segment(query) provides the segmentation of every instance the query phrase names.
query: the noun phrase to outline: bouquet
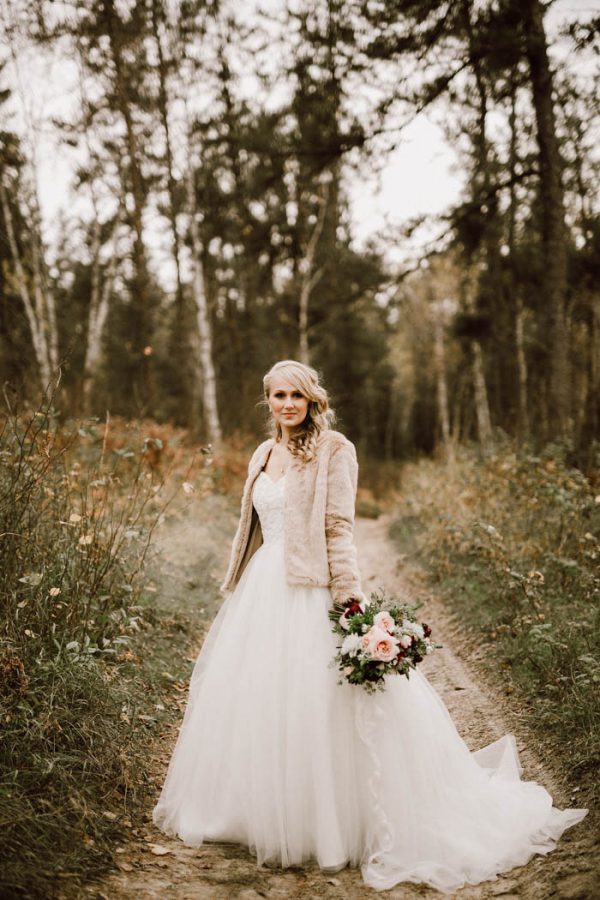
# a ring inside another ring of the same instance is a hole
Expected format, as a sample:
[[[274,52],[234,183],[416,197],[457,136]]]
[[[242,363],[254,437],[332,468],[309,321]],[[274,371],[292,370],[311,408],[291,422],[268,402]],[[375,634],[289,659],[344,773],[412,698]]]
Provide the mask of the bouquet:
[[[351,684],[361,685],[370,693],[385,688],[385,675],[394,674],[409,675],[410,671],[427,655],[440,646],[431,641],[431,628],[425,623],[419,623],[414,616],[419,604],[409,605],[386,597],[384,591],[370,593],[370,598],[359,601],[354,599],[333,605],[329,612],[334,632],[338,638],[338,651],[330,664],[337,666],[344,677],[339,680],[340,685],[345,680]]]

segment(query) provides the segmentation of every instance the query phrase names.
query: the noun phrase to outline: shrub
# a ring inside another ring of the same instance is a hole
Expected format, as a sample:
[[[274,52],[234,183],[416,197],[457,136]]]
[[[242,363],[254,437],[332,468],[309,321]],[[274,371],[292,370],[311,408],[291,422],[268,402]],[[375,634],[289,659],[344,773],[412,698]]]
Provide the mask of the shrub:
[[[0,896],[48,897],[62,876],[67,884],[101,870],[110,859],[117,834],[123,829],[117,816],[135,798],[139,777],[133,777],[139,752],[129,710],[136,697],[118,676],[128,666],[129,642],[150,616],[138,603],[138,580],[159,510],[160,483],[141,452],[108,452],[95,420],[58,429],[58,414],[48,403],[29,413],[8,412],[0,426],[0,601],[2,612],[0,636],[0,721],[3,729],[0,750]]]
[[[483,462],[465,450],[452,469],[427,460],[405,468],[403,482],[406,499],[392,532],[405,551],[417,553],[442,589],[451,608],[479,639],[489,644],[485,659],[495,676],[501,670],[522,695],[531,722],[545,730],[549,739],[555,741],[579,784],[586,781],[593,790],[600,756],[600,577],[600,496],[596,496],[590,479],[553,454],[519,456],[505,450]]]

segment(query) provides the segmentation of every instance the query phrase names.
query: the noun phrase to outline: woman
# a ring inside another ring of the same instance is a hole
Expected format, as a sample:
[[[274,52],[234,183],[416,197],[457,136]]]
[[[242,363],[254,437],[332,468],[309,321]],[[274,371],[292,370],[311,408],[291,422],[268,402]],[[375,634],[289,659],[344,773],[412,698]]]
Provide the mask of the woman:
[[[193,672],[187,710],[153,819],[160,828],[195,847],[208,840],[241,842],[256,854],[258,862],[285,867],[313,858],[326,873],[359,864],[365,883],[382,891],[402,881],[425,882],[445,892],[488,879],[551,849],[563,831],[583,818],[587,810],[556,810],[544,787],[521,781],[514,739],[511,735],[472,755],[460,738],[441,699],[419,671],[389,679],[384,693],[374,696],[339,680],[330,664],[336,648],[328,614],[332,602],[363,598],[352,531],[358,469],[354,445],[331,427],[334,416],[315,370],[290,359],[276,363],[264,378],[264,392],[273,423],[273,436],[259,445],[250,459],[239,521],[222,590],[226,598],[207,635]]]

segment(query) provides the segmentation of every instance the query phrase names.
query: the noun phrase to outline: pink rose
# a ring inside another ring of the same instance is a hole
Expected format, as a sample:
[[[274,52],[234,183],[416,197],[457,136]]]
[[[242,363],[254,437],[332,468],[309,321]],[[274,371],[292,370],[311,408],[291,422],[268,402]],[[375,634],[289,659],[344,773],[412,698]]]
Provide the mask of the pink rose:
[[[361,642],[361,649],[366,652],[369,652],[371,643],[370,631],[362,635]]]
[[[411,645],[413,640],[412,636],[408,635],[401,635],[403,636],[399,639],[399,643],[404,649],[408,649]]]
[[[362,649],[367,652],[371,652],[372,648],[377,642],[379,640],[387,636],[387,633],[375,625],[374,625],[362,636],[361,643]]]
[[[378,640],[372,649],[372,656],[379,661],[388,662],[396,657],[398,644],[397,639],[390,635]]]
[[[391,615],[386,611],[381,611],[374,616],[374,624],[383,630],[391,634],[394,632],[395,624]]]
[[[397,653],[398,640],[376,625],[373,625],[363,636],[361,642],[363,650],[369,653],[372,658],[382,661],[390,661]]]

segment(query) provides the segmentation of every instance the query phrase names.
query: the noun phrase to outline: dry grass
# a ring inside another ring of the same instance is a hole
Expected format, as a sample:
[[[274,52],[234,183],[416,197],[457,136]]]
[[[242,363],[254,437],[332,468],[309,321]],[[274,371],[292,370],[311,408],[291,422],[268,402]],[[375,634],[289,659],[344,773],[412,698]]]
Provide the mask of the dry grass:
[[[401,549],[421,559],[473,641],[482,642],[486,650],[482,655],[491,673],[507,682],[507,689],[518,691],[529,719],[557,749],[577,785],[587,787],[592,799],[597,791],[597,773],[600,760],[600,497],[591,480],[567,465],[555,448],[546,454],[517,456],[506,449],[484,462],[464,450],[453,468],[427,460],[404,468],[402,509],[392,531]]]
[[[129,435],[120,445],[110,443],[115,433],[94,420],[57,427],[59,415],[48,403],[32,411],[9,411],[0,422],[0,602],[3,610],[0,637],[0,721],[3,727],[0,754],[0,896],[50,897],[109,865],[125,811],[144,795],[144,730],[135,709],[143,703],[144,687],[129,675],[136,637],[153,623],[152,608],[140,600],[140,578],[152,531],[168,502],[157,466],[147,459],[149,442]]]

